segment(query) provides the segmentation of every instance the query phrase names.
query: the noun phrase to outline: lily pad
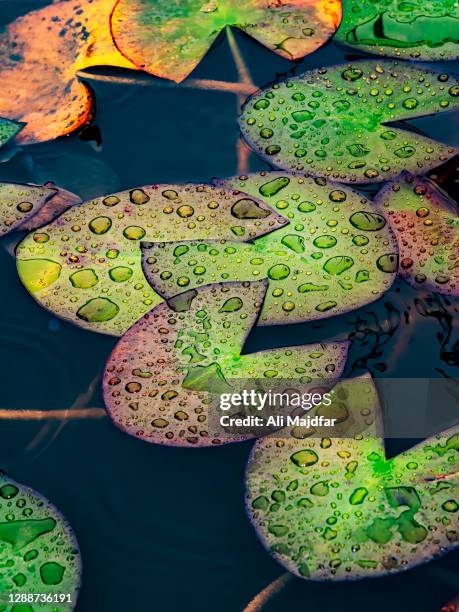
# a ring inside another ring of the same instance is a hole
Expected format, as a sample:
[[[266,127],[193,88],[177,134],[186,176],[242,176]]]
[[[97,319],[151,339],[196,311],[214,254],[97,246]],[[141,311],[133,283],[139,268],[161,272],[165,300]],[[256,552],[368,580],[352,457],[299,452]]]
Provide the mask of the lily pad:
[[[23,128],[25,124],[15,122],[4,118],[0,117],[0,147],[5,145],[8,141],[15,137]]]
[[[56,194],[57,190],[52,188],[41,187],[24,184],[7,183],[3,182],[0,185],[0,213],[1,217],[0,228],[0,237],[14,230],[18,229],[36,215],[40,209]]]
[[[266,290],[266,281],[252,283],[224,283],[186,292],[166,303],[160,304],[136,323],[117,343],[106,365],[103,381],[104,401],[110,416],[117,426],[131,435],[153,443],[184,446],[210,446],[246,439],[252,435],[218,435],[222,430],[211,422],[212,405],[208,394],[234,393],[239,391],[239,381],[249,379],[266,379],[271,386],[277,379],[298,381],[315,380],[331,381],[339,377],[344,367],[348,345],[342,342],[277,349],[241,356],[245,340],[256,321]]]
[[[48,500],[28,487],[16,482],[0,472],[0,564],[2,568],[0,575],[0,593],[39,593],[45,595],[56,595],[58,603],[41,603],[38,607],[44,612],[53,612],[58,604],[60,610],[72,611],[75,607],[81,578],[81,560],[76,538],[68,522]],[[17,605],[10,608],[28,612],[34,610],[36,605]],[[71,601],[59,599],[59,593],[68,594]]]
[[[243,3],[232,0],[183,0],[177,3],[166,0],[118,0],[112,16],[111,25],[114,39],[121,52],[139,68],[158,76],[180,82],[195,68],[225,26],[235,26],[248,34],[270,49],[291,60],[300,58],[314,51],[330,38],[338,26],[341,16],[341,0],[328,0],[319,3],[309,0],[285,1],[253,0]]]
[[[131,68],[136,68],[120,54],[113,42],[109,26],[109,18],[115,0],[84,0],[80,2],[57,2],[19,18],[9,25],[0,36],[0,80],[2,84],[2,92],[0,98],[0,115],[27,123],[17,140],[24,143],[47,141],[69,133],[89,122],[93,114],[93,98],[90,88],[76,78],[76,71],[96,65],[106,65]]]
[[[47,182],[44,187],[53,190],[53,194],[47,202],[36,212],[28,219],[22,222],[16,229],[21,231],[26,230],[30,231],[41,227],[50,223],[64,212],[70,207],[81,203],[81,198],[77,195],[59,187],[55,187],[53,182]]]
[[[430,180],[417,178],[409,175],[404,175],[383,187],[374,200],[388,219],[398,240],[399,256],[399,275],[413,286],[453,296],[459,296],[459,217],[455,203]]]
[[[345,183],[370,183],[390,179],[405,170],[415,174],[423,174],[455,155],[458,150],[424,136],[395,127],[392,123],[441,112],[459,107],[459,81],[450,75],[394,61],[365,60],[311,71],[268,87],[248,99],[239,120],[242,134],[254,150],[271,164],[285,169],[326,176]]]
[[[453,0],[430,0],[426,2],[412,2],[404,0],[343,0],[343,18],[334,40],[359,50],[379,55],[415,60],[455,60],[459,54],[459,5]]]
[[[395,238],[383,214],[373,206],[372,202],[347,187],[321,179],[314,179],[281,172],[264,172],[218,182],[218,186],[240,190],[252,197],[260,198],[284,216],[288,224],[273,232],[250,243],[198,240],[143,245],[143,264],[146,277],[155,290],[166,299],[182,291],[185,281],[187,289],[217,282],[269,279],[269,286],[258,325],[292,323],[328,317],[353,310],[378,298],[390,287],[396,275],[397,263],[397,247]]]
[[[49,225],[26,237],[17,248],[17,262],[19,275],[25,287],[40,304],[55,314],[83,327],[104,333],[119,335],[162,300],[148,285],[142,270],[140,240],[176,240],[180,238],[197,239],[213,238],[241,240],[254,238],[281,226],[285,221],[280,215],[255,198],[242,197],[237,191],[205,185],[152,185],[98,198],[72,208]],[[242,200],[253,209],[249,217],[243,218],[236,212]]]
[[[262,542],[281,564],[297,576],[314,580],[350,580],[397,573],[441,555],[459,545],[457,514],[459,507],[459,428],[455,427],[431,438],[391,459],[386,459],[383,441],[377,434],[378,407],[377,396],[370,378],[361,378],[356,381],[344,381],[335,387],[334,394],[344,395],[350,411],[366,411],[369,416],[367,429],[355,437],[328,437],[294,438],[288,429],[257,441],[250,456],[247,474],[247,509],[251,520]],[[362,382],[368,386],[367,393],[362,393]]]

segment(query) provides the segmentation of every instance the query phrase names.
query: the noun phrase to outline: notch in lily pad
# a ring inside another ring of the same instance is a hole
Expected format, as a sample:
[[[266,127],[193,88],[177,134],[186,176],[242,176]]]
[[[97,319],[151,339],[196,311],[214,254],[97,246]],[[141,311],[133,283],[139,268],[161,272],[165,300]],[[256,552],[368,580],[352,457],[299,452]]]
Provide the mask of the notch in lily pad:
[[[373,183],[393,178],[404,170],[420,176],[454,156],[458,150],[414,132],[395,127],[392,123],[455,109],[459,106],[459,81],[453,75],[397,61],[362,60],[351,63],[313,70],[265,88],[248,99],[245,104],[240,119],[241,133],[253,150],[269,163],[283,169],[327,177],[343,183]],[[269,126],[269,138],[265,131]]]
[[[179,3],[172,3],[168,0],[117,0],[111,19],[111,27],[117,47],[137,67],[158,76],[180,82],[196,67],[224,27],[235,26],[268,48],[290,60],[298,59],[314,51],[330,38],[338,26],[341,16],[341,0],[332,0],[319,4],[306,0],[297,0],[293,3],[280,0],[274,3],[267,0],[250,0],[242,4],[233,0],[204,0],[200,2],[193,0],[183,0]]]
[[[220,394],[240,392],[241,381],[256,380],[261,385],[263,380],[271,389],[275,382],[306,385],[313,380],[332,385],[343,371],[349,343],[337,342],[269,350],[250,354],[241,354],[246,339],[257,318],[266,290],[266,281],[251,283],[223,283],[185,292],[166,303],[162,303],[145,315],[126,332],[116,345],[106,365],[103,377],[103,389],[106,408],[115,425],[130,435],[153,443],[187,447],[216,446],[253,437],[257,432],[225,430],[218,422],[218,406],[213,402]]]
[[[73,207],[47,225],[32,232],[18,246],[16,255],[19,275],[25,287],[39,303],[57,315],[85,328],[119,336],[163,299],[148,285],[141,264],[141,241],[217,238],[231,240],[249,240],[283,226],[287,221],[260,198],[244,196],[234,189],[222,189],[207,185],[190,184],[186,185],[151,185],[97,198]],[[182,290],[188,289],[185,277],[180,280]]]
[[[231,281],[251,281],[264,278],[268,279],[269,285],[258,323],[262,325],[293,323],[324,318],[351,311],[378,298],[390,287],[395,278],[397,269],[397,245],[395,237],[382,212],[374,207],[373,203],[347,187],[322,179],[315,179],[285,172],[273,171],[217,181],[218,187],[235,189],[249,197],[260,199],[283,215],[286,224],[266,235],[253,239],[250,243],[218,240],[185,240],[172,243],[152,243],[143,246],[143,268],[148,281],[158,293],[168,299],[186,289],[198,288],[208,284]]]
[[[371,377],[342,381],[334,388],[334,395],[342,397],[351,414],[365,415],[362,427],[338,437],[324,435],[324,431],[299,432],[294,428],[289,428],[258,440],[253,448],[246,473],[247,485],[247,511],[254,527],[266,548],[288,570],[301,578],[323,581],[346,581],[399,573],[440,556],[456,548],[459,541],[456,514],[459,510],[459,480],[458,473],[459,427],[451,428],[390,459],[386,458],[383,441],[379,436],[380,405]],[[273,478],[273,474],[282,474],[282,478]]]

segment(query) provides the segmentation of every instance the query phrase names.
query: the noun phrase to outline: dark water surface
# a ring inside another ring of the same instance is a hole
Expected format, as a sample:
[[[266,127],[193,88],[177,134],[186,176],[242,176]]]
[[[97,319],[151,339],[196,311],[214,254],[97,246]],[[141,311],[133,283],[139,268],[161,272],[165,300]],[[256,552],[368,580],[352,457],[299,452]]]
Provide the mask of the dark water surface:
[[[149,445],[121,433],[105,418],[42,425],[32,422],[1,422],[0,466],[14,478],[45,494],[67,517],[75,531],[82,550],[84,569],[82,590],[77,612],[210,611],[238,611],[265,585],[284,571],[262,548],[249,524],[243,509],[243,475],[251,443],[208,449],[178,449]],[[97,101],[96,130],[87,130],[84,141],[76,135],[55,142],[31,146],[0,166],[1,180],[41,181],[53,180],[85,198],[148,183],[199,181],[233,175],[237,170],[237,100],[232,94],[166,87],[152,77],[153,86],[129,86],[91,80]],[[244,351],[348,337],[353,340],[346,374],[357,375],[369,371],[379,377],[459,377],[458,302],[418,291],[399,281],[380,300],[355,312],[323,322],[253,330]],[[81,406],[102,407],[99,376],[116,339],[81,330],[57,319],[39,307],[19,284],[13,259],[3,247],[0,251],[0,344],[2,408],[54,409]],[[435,611],[459,589],[459,553],[398,576],[345,585],[319,585],[296,580],[270,605],[269,610],[350,610]],[[293,66],[242,35],[235,34],[256,84],[263,86]],[[192,76],[232,81],[238,80],[226,41],[222,36]],[[412,126],[439,140],[458,145],[458,113],[412,121]],[[299,64],[297,70],[337,63],[349,58],[332,43]],[[46,2],[0,1],[0,21],[4,23]],[[390,442],[388,452],[399,452],[413,441]],[[252,155],[249,164],[252,171],[267,167]],[[459,175],[454,173],[446,186],[453,187]],[[0,247],[11,245],[12,239],[3,239]]]

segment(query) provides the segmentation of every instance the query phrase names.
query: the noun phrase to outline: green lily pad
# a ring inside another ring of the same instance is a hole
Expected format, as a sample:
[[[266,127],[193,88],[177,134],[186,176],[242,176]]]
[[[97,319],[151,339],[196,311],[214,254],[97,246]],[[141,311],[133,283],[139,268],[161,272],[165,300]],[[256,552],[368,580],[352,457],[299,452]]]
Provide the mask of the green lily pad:
[[[34,593],[57,597],[57,603],[24,604],[1,608],[27,612],[39,609],[44,612],[52,612],[56,609],[70,611],[75,608],[81,577],[81,559],[76,538],[68,522],[50,502],[41,495],[29,488],[16,482],[0,472],[0,565],[2,569],[0,573],[0,593]],[[59,594],[68,594],[71,601],[59,597]]]
[[[0,117],[0,147],[6,144],[10,140],[16,136],[23,128],[25,124],[16,122],[11,120]]]
[[[270,49],[289,59],[298,59],[314,51],[328,40],[336,30],[341,16],[341,2],[337,0],[316,3],[309,0],[298,0],[294,2],[257,0],[241,3],[234,0],[182,0],[176,3],[165,0],[118,0],[111,18],[111,26],[114,39],[121,52],[139,68],[161,77],[180,82],[194,69],[208,50],[222,29],[228,26],[235,26],[248,34]]]
[[[250,519],[263,543],[279,562],[297,576],[314,580],[350,580],[397,573],[441,555],[458,546],[459,538],[457,515],[459,508],[459,428],[455,427],[433,437],[391,459],[386,459],[383,441],[377,434],[379,406],[371,378],[363,377],[354,381],[343,381],[334,388],[334,395],[344,395],[350,412],[360,413],[363,409],[368,415],[367,429],[353,437],[322,437],[298,438],[288,429],[258,440],[253,449],[247,471],[247,508]],[[367,385],[367,393],[363,392],[361,384]]]
[[[240,118],[240,126],[243,135],[255,152],[274,165],[285,169],[326,176],[347,183],[372,183],[394,177],[404,170],[417,174],[423,174],[455,155],[458,150],[426,137],[394,127],[391,122],[407,120],[459,107],[459,81],[453,76],[395,61],[365,60],[311,71],[268,87],[248,99]]]
[[[0,182],[0,237],[19,228],[37,214],[42,207],[57,193],[57,189],[21,184]]]
[[[403,0],[343,0],[343,18],[334,39],[355,49],[385,56],[414,60],[451,60],[458,58],[459,48],[459,5],[453,0],[433,0],[418,2]]]
[[[17,263],[19,275],[25,287],[41,305],[61,317],[86,328],[108,334],[119,335],[162,300],[148,285],[141,267],[140,240],[177,240],[181,238],[215,238],[241,240],[254,238],[280,226],[286,222],[278,213],[267,207],[259,200],[242,196],[233,190],[218,189],[210,185],[152,185],[98,198],[71,208],[52,223],[29,235],[19,245],[17,251]],[[241,199],[248,211],[242,219],[239,211]]]
[[[347,353],[348,343],[339,342],[269,350],[241,356],[245,340],[256,321],[266,290],[266,282],[251,283],[224,283],[186,292],[165,303],[159,305],[133,325],[117,343],[106,365],[103,377],[103,388],[105,405],[115,425],[129,434],[146,441],[160,444],[184,446],[212,446],[246,439],[252,435],[221,435],[221,429],[212,421],[210,411],[214,409],[208,394],[234,393],[240,391],[240,380],[267,380],[270,386],[278,379],[296,382],[332,381],[339,378],[343,370]]]
[[[263,172],[218,182],[221,187],[238,189],[252,197],[260,198],[277,210],[289,223],[275,231],[250,243],[222,241],[196,240],[142,245],[144,271],[149,282],[160,295],[168,298],[180,292],[185,283],[187,289],[217,282],[269,279],[269,286],[258,325],[290,323],[323,318],[350,311],[379,298],[391,285],[396,275],[397,263],[397,246],[395,238],[380,209],[376,210],[372,202],[346,187],[321,179],[314,179],[281,172]]]
[[[416,288],[429,290],[452,296],[459,296],[459,217],[455,203],[430,180],[417,178],[409,175],[404,175],[384,186],[375,198],[375,202],[385,214],[393,229],[398,241],[399,255],[399,275]]]

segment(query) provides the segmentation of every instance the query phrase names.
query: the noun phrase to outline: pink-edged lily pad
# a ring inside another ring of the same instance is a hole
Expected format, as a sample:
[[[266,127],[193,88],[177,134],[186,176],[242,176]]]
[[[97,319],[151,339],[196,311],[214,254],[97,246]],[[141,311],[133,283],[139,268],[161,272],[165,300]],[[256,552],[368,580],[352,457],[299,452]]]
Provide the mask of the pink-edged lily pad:
[[[342,374],[349,344],[344,342],[275,349],[241,356],[244,343],[257,318],[266,290],[266,281],[253,283],[223,283],[184,293],[166,303],[162,303],[138,321],[117,343],[106,365],[103,378],[104,401],[109,414],[116,426],[131,435],[152,443],[192,447],[217,445],[249,438],[254,435],[223,435],[211,410],[218,410],[211,402],[210,394],[236,393],[241,380],[266,380],[271,386],[279,379],[295,382],[334,381]]]
[[[232,0],[182,0],[178,2],[167,0],[118,0],[111,18],[111,26],[115,42],[123,54],[139,68],[158,76],[180,82],[195,68],[225,26],[235,26],[248,34],[270,49],[289,59],[298,59],[314,51],[330,38],[338,26],[341,16],[341,0],[335,0],[301,0],[287,1],[253,0],[243,3]]]
[[[404,175],[384,186],[376,196],[375,201],[390,223],[397,238],[399,251],[399,275],[413,286],[453,296],[459,296],[459,217],[456,204],[452,199],[430,180],[417,178],[409,175]]]
[[[152,185],[94,199],[70,209],[50,224],[30,234],[19,245],[17,251],[17,263],[19,275],[25,287],[40,304],[57,315],[88,329],[114,335],[121,335],[136,321],[162,300],[148,284],[142,271],[140,241],[217,238],[238,240],[251,239],[278,228],[285,223],[283,217],[256,198],[243,195],[232,189],[225,189],[206,185],[190,184],[186,185]]]
[[[71,612],[75,607],[81,580],[81,559],[77,541],[69,524],[56,507],[40,494],[8,477],[0,471],[0,565],[2,569],[0,576],[0,592],[5,594],[9,593],[26,594],[41,594],[46,598],[38,606],[44,612],[53,612],[57,609]],[[8,604],[2,609],[21,612],[31,612],[38,608],[37,604],[18,603],[10,608]]]
[[[53,188],[43,187],[24,184],[8,183],[0,182],[0,237],[17,229],[21,228],[23,224],[29,222],[51,198],[56,195],[57,190]]]
[[[458,149],[395,126],[391,123],[446,111],[459,107],[459,81],[454,76],[401,62],[365,60],[310,71],[267,87],[249,98],[244,106],[240,121],[242,134],[254,151],[270,163],[281,168],[324,176],[346,183],[370,183],[390,179],[405,170],[418,175],[423,174],[455,155]]]
[[[428,561],[458,546],[459,476],[459,426],[441,433],[390,459],[386,458],[383,441],[378,435],[379,403],[371,378],[367,377],[340,382],[333,390],[341,412],[367,415],[367,428],[350,437],[322,437],[319,430],[310,437],[296,437],[291,428],[258,440],[252,451],[247,470],[247,508],[249,516],[262,542],[273,556],[291,572],[302,578],[322,581],[351,580],[396,573]]]
[[[53,189],[54,193],[48,201],[30,218],[22,222],[16,229],[21,230],[25,230],[32,231],[50,223],[71,207],[80,204],[82,200],[79,196],[65,189],[55,186],[53,182],[49,182],[44,184],[44,188]]]
[[[264,172],[220,181],[217,186],[241,190],[241,197],[258,197],[284,217],[287,224],[273,232],[247,243],[217,240],[181,240],[174,243],[143,244],[143,265],[146,277],[155,290],[167,299],[187,289],[217,282],[268,279],[269,285],[258,323],[262,325],[292,323],[328,317],[353,310],[377,299],[390,287],[396,276],[397,264],[397,246],[395,238],[384,216],[368,199],[346,187],[321,179],[314,179],[285,172]]]

